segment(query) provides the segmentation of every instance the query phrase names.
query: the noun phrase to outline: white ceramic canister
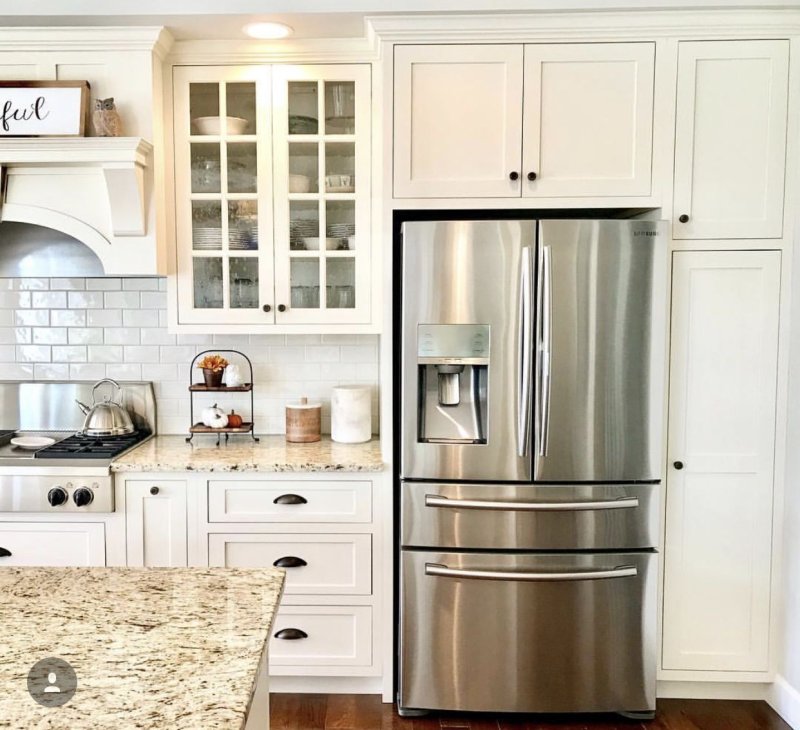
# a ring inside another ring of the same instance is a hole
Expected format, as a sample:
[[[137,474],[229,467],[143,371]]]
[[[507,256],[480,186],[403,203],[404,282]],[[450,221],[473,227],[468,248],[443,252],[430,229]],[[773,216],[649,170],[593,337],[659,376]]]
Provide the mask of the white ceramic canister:
[[[333,388],[331,406],[331,438],[335,441],[345,443],[359,443],[369,441],[371,437],[371,387],[362,385],[342,385]]]

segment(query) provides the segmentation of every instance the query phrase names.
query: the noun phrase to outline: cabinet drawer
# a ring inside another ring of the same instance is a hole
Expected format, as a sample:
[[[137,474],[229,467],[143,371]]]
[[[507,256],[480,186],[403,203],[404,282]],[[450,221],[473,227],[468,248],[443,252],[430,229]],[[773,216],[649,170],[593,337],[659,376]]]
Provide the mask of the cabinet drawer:
[[[372,663],[371,629],[371,606],[282,606],[276,617],[269,648],[270,665],[274,666],[366,666]],[[294,635],[302,638],[279,638]]]
[[[106,565],[105,554],[105,526],[100,523],[79,523],[8,523],[0,525],[0,567],[11,566],[101,566]]]
[[[367,595],[371,593],[371,535],[348,535],[226,534],[209,534],[209,564],[213,566],[243,568],[260,568],[272,566],[282,558],[300,559],[305,564],[286,568],[287,577],[285,590],[287,594],[338,594]]]
[[[209,507],[209,521],[237,523],[256,522],[329,522],[364,523],[371,521],[371,481],[342,481],[330,482],[284,481],[276,482],[258,481],[244,482],[210,481],[208,485]]]

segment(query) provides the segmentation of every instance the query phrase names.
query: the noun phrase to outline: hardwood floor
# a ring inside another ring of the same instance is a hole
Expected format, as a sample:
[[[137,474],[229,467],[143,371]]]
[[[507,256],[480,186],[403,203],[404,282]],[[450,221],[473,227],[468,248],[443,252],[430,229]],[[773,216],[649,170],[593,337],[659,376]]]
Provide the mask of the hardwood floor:
[[[658,711],[655,720],[646,723],[630,721],[614,716],[574,716],[508,715],[498,716],[454,714],[437,714],[422,718],[399,718],[393,705],[383,704],[377,695],[326,695],[272,694],[271,699],[271,730],[643,730],[792,730],[764,701],[726,701],[662,699],[658,701]]]

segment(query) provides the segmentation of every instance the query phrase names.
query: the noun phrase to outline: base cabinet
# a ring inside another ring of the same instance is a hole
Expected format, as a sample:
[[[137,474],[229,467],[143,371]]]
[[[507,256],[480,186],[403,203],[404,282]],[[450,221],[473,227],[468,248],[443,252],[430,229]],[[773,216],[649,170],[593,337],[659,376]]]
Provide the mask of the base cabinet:
[[[187,485],[185,481],[173,481],[127,480],[125,490],[127,565],[131,566],[152,567],[181,567],[187,565]]]
[[[776,392],[781,253],[777,251],[717,251],[713,252],[676,252],[673,256],[672,312],[665,557],[662,669],[667,670],[762,672],[769,670],[770,603]]]
[[[13,566],[46,566],[50,567],[85,566],[106,566],[105,539],[105,525],[98,523],[30,523],[16,522],[0,524],[0,567]]]

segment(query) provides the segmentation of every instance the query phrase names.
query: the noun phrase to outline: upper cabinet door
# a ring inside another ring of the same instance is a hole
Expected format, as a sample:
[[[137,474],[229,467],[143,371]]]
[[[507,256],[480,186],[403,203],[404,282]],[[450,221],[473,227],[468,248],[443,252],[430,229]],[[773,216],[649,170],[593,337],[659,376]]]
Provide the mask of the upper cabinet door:
[[[525,197],[628,196],[648,196],[651,190],[654,60],[654,43],[591,43],[580,44],[525,45],[525,62],[522,190]]]
[[[677,239],[740,238],[777,238],[782,236],[787,108],[789,41],[753,41],[680,42],[677,93],[673,237]]]
[[[268,67],[177,67],[174,72],[175,207],[177,247],[178,324],[213,324],[217,323],[266,324],[273,322],[273,313],[264,311],[263,306],[273,304],[271,193],[270,71]]]
[[[521,187],[521,142],[523,51],[521,45],[436,45],[432,46],[395,46],[394,113],[394,197],[401,198],[519,197]]]

